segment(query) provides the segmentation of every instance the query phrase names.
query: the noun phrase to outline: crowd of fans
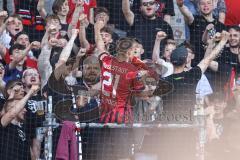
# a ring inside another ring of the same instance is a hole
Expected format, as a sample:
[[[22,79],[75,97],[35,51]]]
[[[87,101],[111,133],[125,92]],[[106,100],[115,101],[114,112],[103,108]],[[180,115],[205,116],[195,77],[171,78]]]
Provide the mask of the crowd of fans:
[[[43,156],[42,143],[36,134],[36,129],[43,126],[45,115],[43,102],[52,96],[53,111],[56,115],[59,122],[71,121],[125,124],[140,123],[163,123],[192,124],[196,106],[201,105],[204,109],[206,136],[206,145],[205,158],[210,160],[215,159],[236,159],[240,148],[238,143],[239,137],[236,133],[239,131],[240,103],[240,22],[234,8],[240,4],[228,0],[107,0],[2,0],[0,4],[0,146],[0,160],[20,160],[37,159]],[[111,160],[124,159],[164,159],[164,150],[151,150],[146,144],[149,138],[155,139],[151,143],[161,144],[163,139],[173,134],[161,136],[160,131],[145,134],[148,130],[144,129],[137,132],[132,130],[102,128],[98,129],[87,128],[80,131],[82,138],[82,153],[83,159]],[[174,3],[176,3],[185,20],[187,37],[185,41],[175,39],[171,25],[171,17],[175,16]],[[76,155],[66,155],[66,149],[57,146],[56,159],[75,159]],[[133,154],[133,139],[139,143],[143,141],[143,145],[136,150],[141,154]],[[185,132],[180,132],[176,136],[189,135]],[[60,135],[65,140],[69,136]],[[143,136],[144,140],[138,140],[139,136]],[[171,153],[170,158],[177,156]],[[65,147],[71,146],[66,142]],[[181,153],[187,153],[187,149]]]

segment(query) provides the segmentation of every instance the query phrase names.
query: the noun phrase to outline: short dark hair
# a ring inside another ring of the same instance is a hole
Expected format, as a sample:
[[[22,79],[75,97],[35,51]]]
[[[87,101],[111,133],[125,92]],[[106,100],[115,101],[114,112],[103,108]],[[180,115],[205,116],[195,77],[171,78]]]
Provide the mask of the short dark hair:
[[[65,0],[55,0],[52,6],[52,10],[54,14],[57,14],[60,10],[61,12],[61,6],[64,4]]]
[[[54,19],[58,20],[60,24],[60,19],[59,18],[56,14],[52,14],[47,16],[45,22],[46,20],[46,23]]]
[[[107,26],[106,26],[102,28],[100,32],[105,32],[110,34],[111,36],[113,33],[113,29],[111,27]]]
[[[167,46],[169,44],[176,45],[176,41],[173,39],[167,39],[165,43],[166,43]]]
[[[194,54],[195,54],[195,50],[193,46],[187,41],[184,41],[182,44],[184,47],[185,45],[185,48],[190,49],[193,53]],[[180,45],[181,45],[181,44],[180,44]]]
[[[15,51],[15,49],[24,50],[25,48],[25,46],[18,43],[16,43],[12,45],[9,50],[9,54],[12,55],[14,49]]]
[[[94,9],[94,16],[97,17],[95,16],[101,13],[106,13],[109,17],[110,14],[107,8],[103,7],[98,7]]]
[[[142,41],[138,38],[131,38],[133,39],[135,43],[142,44]]]
[[[176,41],[173,39],[167,39],[167,40],[163,42],[164,46],[164,50],[166,47],[166,46],[171,44],[172,45],[177,46]]]
[[[15,37],[17,39],[19,36],[24,34],[28,36],[29,38],[29,36],[26,32],[22,31],[22,32],[17,33]]]
[[[239,32],[240,32],[240,27],[236,25],[234,26],[230,26],[228,27],[228,31],[231,29],[233,29]]]

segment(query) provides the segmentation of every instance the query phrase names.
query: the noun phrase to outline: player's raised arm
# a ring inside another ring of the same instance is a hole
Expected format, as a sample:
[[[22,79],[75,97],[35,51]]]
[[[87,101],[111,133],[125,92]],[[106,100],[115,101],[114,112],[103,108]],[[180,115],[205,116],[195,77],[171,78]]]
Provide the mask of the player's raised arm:
[[[94,26],[95,36],[95,41],[98,51],[98,55],[100,55],[102,53],[107,52],[105,45],[100,32],[101,32],[101,30],[105,25],[105,23],[101,20],[97,20],[97,21]]]

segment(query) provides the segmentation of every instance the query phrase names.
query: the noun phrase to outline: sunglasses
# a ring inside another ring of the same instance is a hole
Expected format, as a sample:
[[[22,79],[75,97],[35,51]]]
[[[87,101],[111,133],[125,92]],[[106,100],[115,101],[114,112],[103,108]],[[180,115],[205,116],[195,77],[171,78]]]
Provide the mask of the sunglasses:
[[[143,2],[142,5],[145,6],[151,6],[155,4],[157,2],[153,1],[149,1],[151,2]]]

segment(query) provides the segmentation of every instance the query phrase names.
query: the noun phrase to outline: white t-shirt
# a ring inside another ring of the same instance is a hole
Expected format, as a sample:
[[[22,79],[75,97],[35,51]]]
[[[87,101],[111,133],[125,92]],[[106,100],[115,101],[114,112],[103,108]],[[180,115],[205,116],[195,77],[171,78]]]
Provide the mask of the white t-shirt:
[[[167,62],[166,61],[162,59],[158,59],[157,62],[157,63],[162,65],[163,66],[167,68],[167,72],[162,75],[162,77],[166,77],[172,75],[174,71],[174,68],[172,64],[173,63]]]
[[[196,93],[203,97],[207,95],[212,94],[213,92],[212,88],[207,78],[203,73],[202,76],[197,85],[196,89]]]
[[[0,36],[0,43],[8,49],[11,47],[10,44],[12,38],[11,37],[9,33],[10,32],[7,32],[6,30],[4,31],[3,32]]]

